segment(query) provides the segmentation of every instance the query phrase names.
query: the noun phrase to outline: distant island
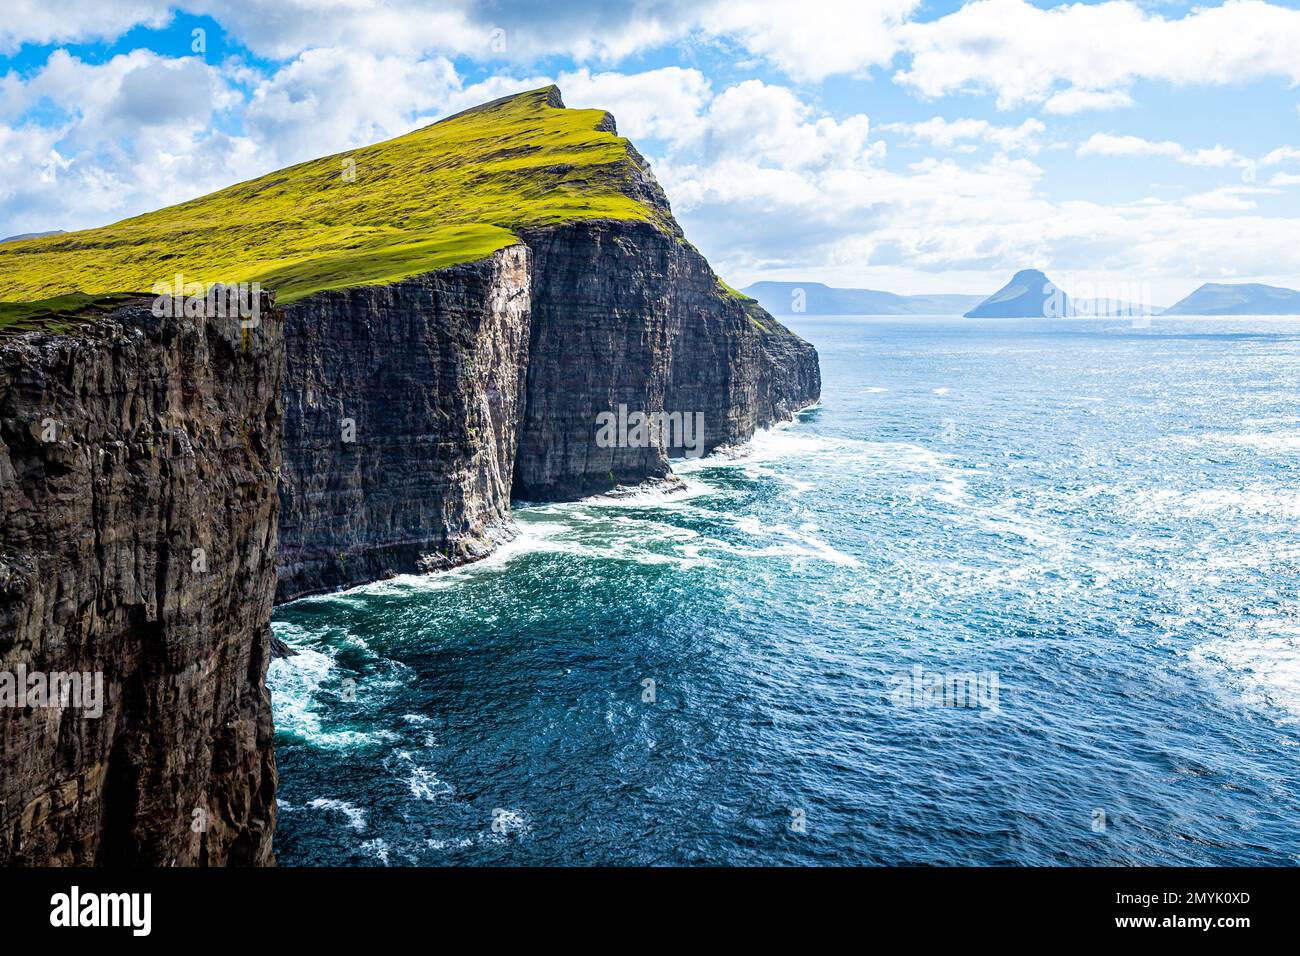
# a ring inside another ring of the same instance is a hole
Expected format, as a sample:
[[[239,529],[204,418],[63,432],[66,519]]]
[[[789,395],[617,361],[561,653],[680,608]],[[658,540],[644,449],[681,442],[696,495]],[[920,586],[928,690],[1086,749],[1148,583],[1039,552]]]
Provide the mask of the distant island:
[[[961,316],[972,318],[1005,318],[1130,317],[1160,315],[1300,315],[1300,291],[1254,283],[1240,284],[1207,283],[1166,310],[1149,304],[1149,293],[1123,287],[1115,297],[1073,298],[1039,269],[1025,269],[1016,273],[1005,285],[989,296],[958,294],[902,295],[880,290],[832,287],[819,282],[759,281],[739,290],[773,314],[826,316],[849,315],[880,316],[902,315]],[[1098,291],[1080,288],[1084,294]]]
[[[1206,283],[1168,309],[1165,314],[1194,315],[1300,315],[1300,292],[1290,289],[1259,284],[1232,284]]]
[[[742,289],[742,293],[756,300],[771,313],[783,315],[801,314],[816,315],[959,315],[981,302],[982,296],[958,294],[903,295],[877,290],[850,288],[833,288],[821,283],[760,281]]]
[[[1068,296],[1053,283],[1040,270],[1028,269],[1017,272],[1007,284],[966,313],[965,317],[971,318],[1004,317],[1008,318],[1063,317],[1071,314],[1071,304]]]
[[[1040,270],[1026,269],[1016,273],[1008,283],[965,315],[970,318],[1041,318],[1088,317],[1109,318],[1151,316],[1165,311],[1149,304],[1149,294],[1144,289],[1127,285],[1115,289],[1084,287],[1083,291],[1092,293],[1091,297],[1073,298]]]

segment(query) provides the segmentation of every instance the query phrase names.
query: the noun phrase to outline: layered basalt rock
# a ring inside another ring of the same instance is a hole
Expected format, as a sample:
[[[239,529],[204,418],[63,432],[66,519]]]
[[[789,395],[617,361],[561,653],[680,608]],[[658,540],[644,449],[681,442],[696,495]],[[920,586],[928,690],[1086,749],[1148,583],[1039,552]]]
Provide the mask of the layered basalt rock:
[[[523,233],[523,242],[484,260],[387,285],[321,293],[286,307],[285,464],[282,484],[280,601],[405,573],[442,569],[483,557],[509,531],[510,500],[567,500],[670,475],[670,457],[745,441],[759,428],[786,419],[818,398],[821,386],[816,352],[752,301],[726,288],[673,221],[667,200],[636,150],[628,149],[636,195],[654,206],[662,225],[646,221],[588,220]],[[669,430],[645,444],[598,442],[598,417],[618,409],[699,417],[704,429],[698,447],[685,448]],[[345,440],[345,422],[353,423],[354,441]]]
[[[562,104],[552,88],[473,110],[474,184],[515,182],[543,147],[554,153],[517,194],[532,219],[442,235],[458,255],[486,234],[494,251],[470,262],[385,282],[336,281],[352,253],[335,247],[319,275],[301,261],[288,273],[302,297],[248,330],[236,319],[156,319],[144,300],[119,305],[73,332],[27,332],[0,348],[0,669],[103,673],[108,698],[98,720],[68,709],[0,710],[0,863],[211,865],[272,862],[275,774],[267,674],[272,604],[397,574],[447,568],[485,555],[509,530],[510,501],[568,499],[668,476],[684,435],[657,433],[649,443],[599,441],[599,416],[617,411],[700,417],[699,452],[738,442],[818,399],[817,353],[750,300],[727,288],[682,234],[645,160],[615,133],[612,116],[555,119]],[[273,204],[290,184],[305,201],[334,182],[307,164],[231,192]],[[416,133],[373,155],[370,168],[398,169],[394,194],[406,195],[430,139]],[[384,263],[372,243],[399,225],[357,225],[358,261]],[[402,214],[455,214],[460,197],[441,197],[435,210],[397,203]],[[141,228],[123,238],[52,251],[66,257],[92,247],[107,257]],[[513,135],[499,142],[491,116],[501,116]],[[433,155],[453,161],[443,141]]]
[[[236,318],[155,318],[144,299],[70,334],[32,332],[0,346],[0,672],[82,672],[102,675],[104,699],[97,719],[73,706],[0,709],[0,864],[234,865],[271,863],[276,781],[269,695],[265,684],[275,572],[283,349],[279,323],[266,312],[252,329]]]
[[[453,267],[388,285],[319,293],[285,308],[287,368],[285,379],[284,471],[281,486],[279,601],[371,581],[398,573],[443,569],[484,555],[507,534],[512,477],[529,342],[529,276],[527,247],[515,244],[482,261]]]
[[[666,231],[646,222],[586,221],[524,235],[533,252],[532,331],[525,412],[521,425],[514,494],[524,500],[565,500],[608,491],[613,487],[668,475],[672,457],[745,441],[759,428],[787,419],[820,396],[820,375],[816,351],[752,301],[726,288],[695,248],[674,228]],[[703,440],[688,450],[673,431],[658,434],[650,444],[607,445],[597,442],[597,416],[621,407],[654,415],[698,416],[704,427]],[[645,190],[668,217],[668,203],[647,173]]]

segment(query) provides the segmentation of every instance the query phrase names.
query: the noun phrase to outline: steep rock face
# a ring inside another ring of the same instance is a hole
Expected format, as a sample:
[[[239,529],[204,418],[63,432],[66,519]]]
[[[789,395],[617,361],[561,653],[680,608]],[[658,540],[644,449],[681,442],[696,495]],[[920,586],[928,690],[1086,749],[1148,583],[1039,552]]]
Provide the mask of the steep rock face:
[[[669,458],[747,440],[757,429],[788,418],[820,396],[820,374],[816,350],[776,321],[757,302],[726,289],[702,255],[685,239],[667,199],[644,158],[630,144],[626,146],[627,193],[654,212],[658,225],[648,221],[585,220],[558,227],[524,231],[523,238],[532,250],[532,336],[513,496],[527,501],[572,499],[671,473]],[[703,424],[703,435],[661,431],[648,443],[598,441],[598,415],[623,412],[688,417]],[[616,134],[615,118],[607,112],[598,128]],[[555,90],[552,105],[563,106]]]
[[[513,496],[528,500],[557,500],[608,490],[616,483],[666,475],[669,471],[662,449],[655,447],[599,447],[596,442],[596,415],[624,404],[634,410],[661,410],[671,372],[669,346],[675,332],[670,290],[662,280],[672,268],[672,241],[649,224],[610,222],[582,222],[525,236],[533,253],[533,311],[526,403],[521,423]]]
[[[486,259],[382,286],[324,292],[285,308],[288,355],[285,382],[284,465],[281,486],[279,601],[375,580],[397,573],[437,570],[484,555],[507,529],[510,488],[529,339],[528,248],[514,244]]]
[[[484,259],[377,285],[330,288],[339,275],[311,273],[316,291],[242,335],[238,320],[155,320],[141,301],[74,335],[26,334],[0,351],[0,669],[103,673],[107,697],[99,719],[65,709],[0,709],[0,863],[266,864],[271,862],[275,775],[267,673],[271,603],[402,573],[444,568],[483,556],[508,530],[511,498],[567,499],[670,473],[671,440],[604,446],[597,438],[597,415],[618,410],[703,417],[700,452],[732,443],[816,400],[820,389],[816,352],[756,305],[726,289],[681,233],[644,160],[629,146],[610,162],[611,143],[594,143],[597,162],[545,165],[557,203],[547,222]],[[584,197],[582,183],[617,183],[623,195]],[[582,132],[563,124],[552,132],[563,143]],[[595,207],[612,218],[564,219]],[[56,439],[42,435],[46,420],[57,422]],[[499,161],[496,135],[486,152]]]
[[[750,438],[755,429],[791,417],[794,411],[815,401],[821,390],[816,350],[772,319],[757,303],[725,290],[706,261],[682,236],[642,222],[587,221],[524,235],[533,252],[533,317],[526,407],[521,425],[514,497],[527,500],[571,499],[670,473],[669,458],[687,450],[668,433],[649,445],[617,444],[605,448],[598,440],[597,415],[620,410],[699,416],[703,424],[702,452]]]
[[[820,367],[817,352],[811,344],[788,330],[755,302],[746,306],[747,315],[758,334],[759,358],[757,364],[757,396],[754,425],[736,437],[744,439],[751,437],[756,427],[764,427],[776,422],[791,420],[796,412],[818,401],[821,393]]]
[[[79,672],[103,674],[102,717],[72,707],[0,708],[0,864],[234,865],[270,863],[276,777],[269,696],[264,683],[270,648],[269,618],[274,594],[283,340],[273,317],[246,331],[237,318],[156,319],[142,301],[70,336],[33,332],[0,347],[0,672]]]

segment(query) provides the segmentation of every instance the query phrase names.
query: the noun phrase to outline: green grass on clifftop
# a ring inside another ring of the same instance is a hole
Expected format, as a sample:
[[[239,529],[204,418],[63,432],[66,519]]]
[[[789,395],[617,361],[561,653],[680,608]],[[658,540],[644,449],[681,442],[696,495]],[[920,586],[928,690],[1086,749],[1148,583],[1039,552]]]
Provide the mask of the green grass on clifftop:
[[[78,293],[72,293],[31,302],[0,302],[0,341],[12,336],[38,329],[55,332],[65,332],[82,323],[96,319],[131,301],[142,299],[138,294],[122,293],[95,296]]]
[[[634,199],[626,189],[636,172],[626,139],[596,128],[605,115],[602,111],[558,108],[558,91],[551,87],[488,103],[393,140],[289,167],[190,201],[99,228],[0,245],[1,317],[17,303],[75,293],[99,294],[129,289],[148,290],[182,273],[186,282],[259,282],[284,304],[325,289],[385,283],[450,265],[481,259],[515,241],[517,230],[597,217],[661,223],[661,212]],[[355,182],[343,175],[355,167]]]

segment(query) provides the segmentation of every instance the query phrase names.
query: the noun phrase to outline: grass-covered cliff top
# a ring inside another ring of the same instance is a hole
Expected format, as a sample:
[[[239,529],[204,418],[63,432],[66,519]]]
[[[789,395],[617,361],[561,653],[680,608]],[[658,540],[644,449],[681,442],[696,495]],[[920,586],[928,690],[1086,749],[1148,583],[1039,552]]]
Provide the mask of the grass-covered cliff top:
[[[259,282],[284,304],[325,289],[384,283],[458,263],[479,260],[515,241],[517,230],[593,218],[643,220],[666,226],[666,212],[634,198],[638,161],[627,141],[604,128],[604,111],[565,109],[554,86],[491,102],[392,140],[289,167],[202,197],[103,227],[0,245],[0,304],[0,326],[15,314],[13,303],[67,295],[152,289],[182,273],[186,282]]]
[[[0,302],[0,343],[12,336],[39,329],[59,333],[69,331],[84,323],[92,321],[132,302],[149,303],[149,298],[130,293],[117,293],[98,295],[88,295],[80,293],[70,293],[36,301],[24,302]]]

